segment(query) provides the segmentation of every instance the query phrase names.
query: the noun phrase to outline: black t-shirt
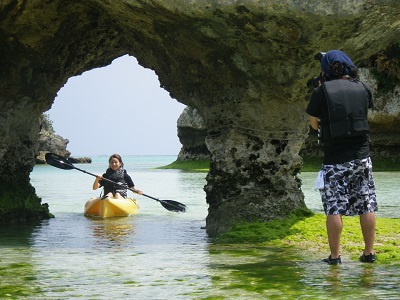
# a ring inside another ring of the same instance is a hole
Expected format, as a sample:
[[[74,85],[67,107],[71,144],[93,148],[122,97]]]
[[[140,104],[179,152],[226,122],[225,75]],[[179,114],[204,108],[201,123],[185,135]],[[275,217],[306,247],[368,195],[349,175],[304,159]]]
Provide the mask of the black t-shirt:
[[[369,133],[365,133],[360,135],[340,137],[333,139],[327,139],[323,140],[323,145],[324,157],[323,164],[337,164],[368,157],[370,154],[369,143]],[[311,116],[327,120],[329,119],[326,96],[322,85],[312,92],[310,101],[306,110],[307,113]],[[364,96],[370,98],[364,103],[368,103],[368,108],[373,107],[373,103],[372,92],[369,86],[364,83],[365,90],[366,92]],[[359,82],[354,82],[354,84],[362,84]],[[336,80],[342,80],[341,78]]]

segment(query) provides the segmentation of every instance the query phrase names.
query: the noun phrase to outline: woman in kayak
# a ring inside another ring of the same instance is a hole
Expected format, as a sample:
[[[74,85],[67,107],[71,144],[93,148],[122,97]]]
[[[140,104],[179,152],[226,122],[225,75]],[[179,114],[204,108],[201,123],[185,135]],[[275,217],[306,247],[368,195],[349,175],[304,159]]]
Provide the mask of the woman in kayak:
[[[93,184],[93,191],[100,187],[104,187],[104,197],[127,198],[127,188],[141,195],[143,192],[134,188],[134,184],[131,178],[123,167],[124,165],[121,156],[118,154],[112,154],[109,159],[109,167],[103,175],[98,175],[95,180]]]

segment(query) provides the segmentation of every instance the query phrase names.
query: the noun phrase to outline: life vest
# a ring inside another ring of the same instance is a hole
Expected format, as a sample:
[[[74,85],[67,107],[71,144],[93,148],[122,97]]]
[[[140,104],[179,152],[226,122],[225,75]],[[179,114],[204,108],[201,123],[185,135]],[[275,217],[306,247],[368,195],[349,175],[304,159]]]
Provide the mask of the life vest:
[[[127,190],[128,186],[125,180],[125,178],[126,170],[119,168],[119,169],[115,171],[110,168],[109,167],[104,175],[103,173],[103,177],[112,181],[118,183],[118,185],[112,183],[104,180],[102,183],[104,186],[104,194],[111,192],[115,195],[116,192],[120,193],[125,198],[127,194]],[[124,186],[125,188],[121,187]]]
[[[322,86],[326,95],[328,115],[328,120],[322,120],[322,139],[326,141],[342,137],[354,136],[369,133],[368,116],[368,110],[369,96],[364,86],[360,81],[340,79],[325,82]]]

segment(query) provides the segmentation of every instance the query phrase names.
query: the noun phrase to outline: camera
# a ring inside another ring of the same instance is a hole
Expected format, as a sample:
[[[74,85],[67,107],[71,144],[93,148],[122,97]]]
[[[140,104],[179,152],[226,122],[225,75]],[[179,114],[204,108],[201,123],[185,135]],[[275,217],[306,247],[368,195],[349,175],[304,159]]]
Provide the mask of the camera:
[[[312,78],[307,81],[307,87],[311,90],[319,86],[326,81],[321,72],[320,75]]]
[[[321,60],[324,56],[326,53],[327,52],[318,52],[318,53],[314,55],[314,60],[316,60],[321,61]]]
[[[311,90],[319,86],[326,81],[321,72],[319,75],[308,80],[307,83],[307,87]],[[324,56],[327,53],[325,52],[318,52],[318,53],[314,55],[314,60],[316,60],[321,61],[321,60]]]

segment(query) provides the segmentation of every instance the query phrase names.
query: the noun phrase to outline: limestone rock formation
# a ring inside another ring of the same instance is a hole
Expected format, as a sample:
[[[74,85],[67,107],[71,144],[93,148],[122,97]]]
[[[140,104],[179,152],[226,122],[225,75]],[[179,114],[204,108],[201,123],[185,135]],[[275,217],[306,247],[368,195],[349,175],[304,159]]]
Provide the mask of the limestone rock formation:
[[[46,153],[51,152],[66,158],[72,163],[91,163],[92,159],[88,157],[70,157],[71,153],[67,149],[67,145],[70,141],[56,134],[53,128],[52,123],[47,114],[43,114],[41,117],[40,128],[38,143],[38,153],[36,157],[36,164],[46,164],[45,155]]]
[[[196,109],[190,107],[186,107],[180,116],[177,122],[178,137],[182,145],[180,152],[177,159],[179,161],[195,160],[199,160],[210,159],[210,154],[205,143],[205,140],[207,133],[202,117],[198,113]]]
[[[311,60],[315,53],[322,50],[339,48],[345,50],[357,65],[364,67],[374,66],[380,53],[397,45],[400,24],[398,20],[400,1],[376,0],[323,0],[317,1],[279,0],[207,0],[203,1],[181,0],[74,1],[4,0],[0,2],[0,166],[0,206],[5,207],[5,196],[12,194],[16,208],[23,208],[26,199],[35,194],[28,178],[35,161],[39,129],[39,116],[50,108],[58,90],[72,77],[94,68],[109,65],[113,59],[126,54],[135,56],[140,64],[155,71],[163,88],[178,101],[196,109],[203,119],[207,131],[206,144],[211,156],[211,165],[205,189],[209,211],[206,222],[207,232],[213,235],[229,230],[236,221],[265,221],[286,216],[289,212],[306,207],[298,175],[302,162],[299,152],[308,133],[307,117],[305,113],[307,88],[305,84],[310,77],[319,74],[319,66]],[[399,134],[398,118],[385,118],[385,128]],[[3,214],[0,218],[3,222],[8,218]],[[40,215],[32,208],[32,214]]]
[[[36,164],[42,164],[46,163],[44,156],[47,152],[51,152],[59,155],[65,157],[69,157],[71,153],[67,149],[67,145],[69,142],[69,140],[64,138],[59,135],[55,134],[55,132],[52,126],[52,123],[47,115],[45,114],[41,116],[41,122],[39,135],[38,142],[38,154],[36,158]]]
[[[389,77],[389,73],[387,72],[382,73],[377,76],[372,74],[373,72],[377,73],[375,69],[362,69],[360,78],[368,82],[375,92],[375,107],[369,114],[369,118],[372,134],[372,151],[374,156],[385,157],[390,157],[395,162],[400,162],[400,151],[399,153],[400,137],[398,129],[400,125],[400,42],[397,48],[397,68],[399,71],[398,79],[393,82],[393,77]]]
[[[91,163],[92,161],[93,160],[89,157],[69,157],[68,160],[72,163],[78,163],[82,164],[87,163]]]

